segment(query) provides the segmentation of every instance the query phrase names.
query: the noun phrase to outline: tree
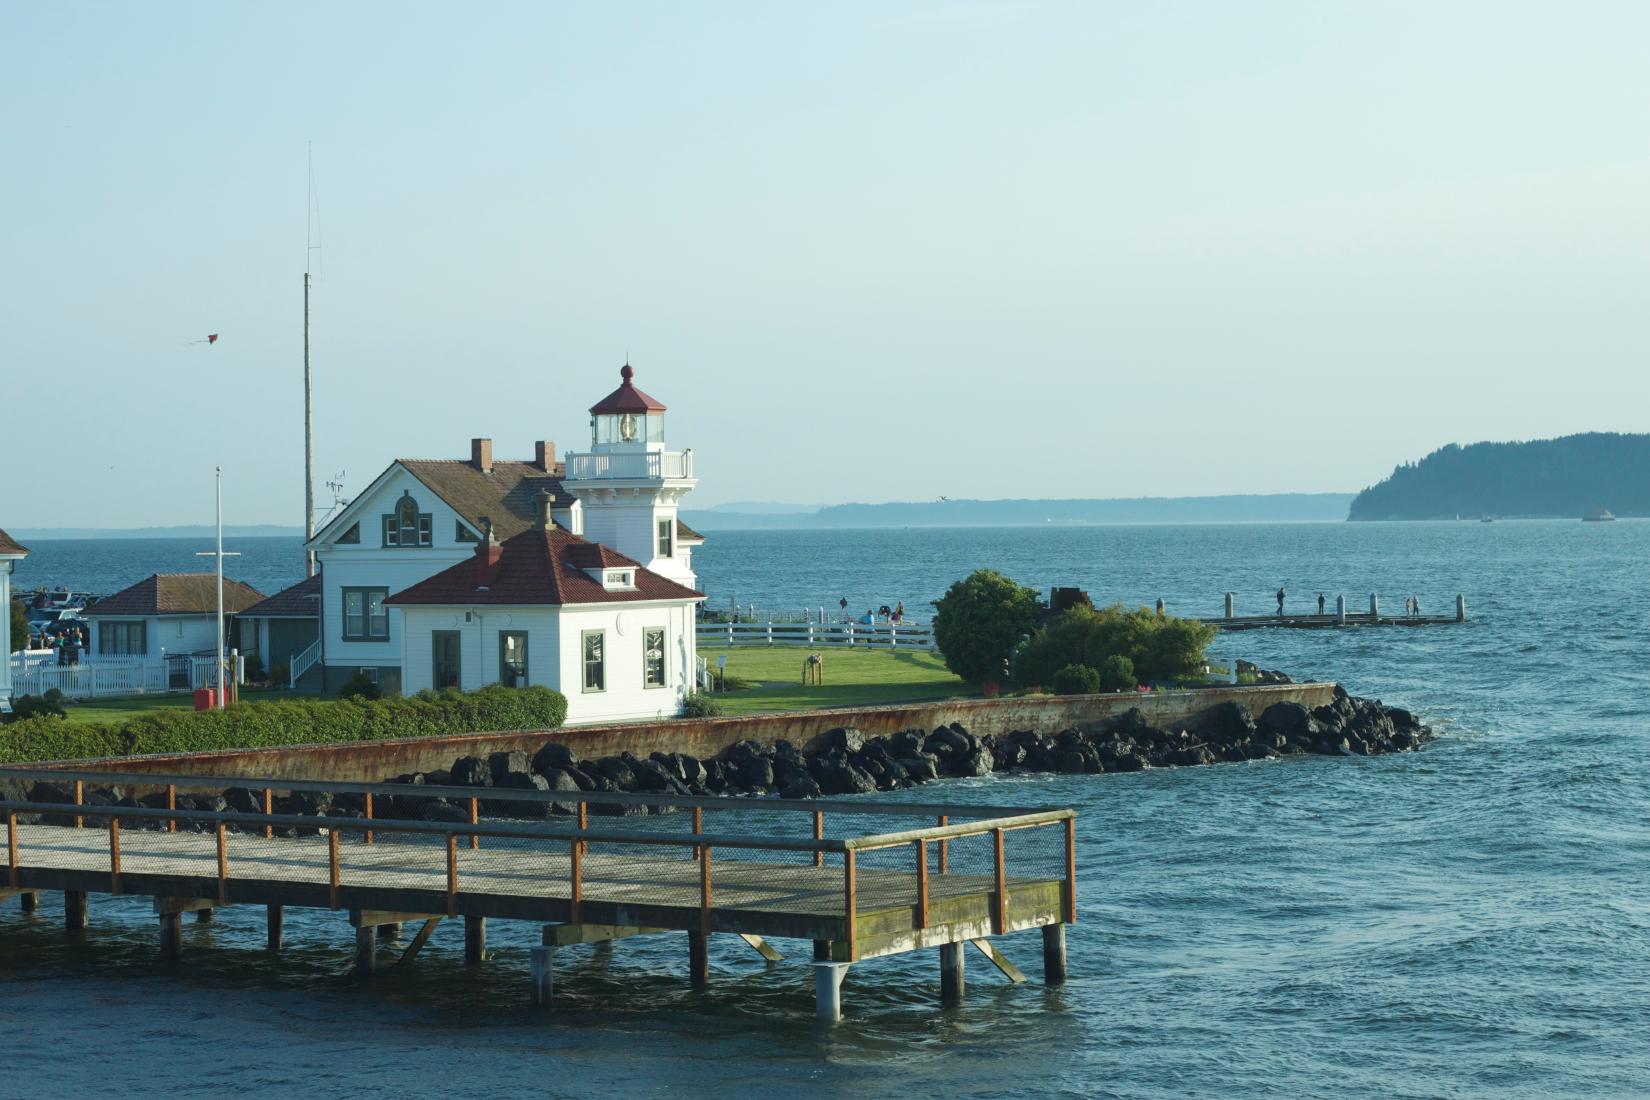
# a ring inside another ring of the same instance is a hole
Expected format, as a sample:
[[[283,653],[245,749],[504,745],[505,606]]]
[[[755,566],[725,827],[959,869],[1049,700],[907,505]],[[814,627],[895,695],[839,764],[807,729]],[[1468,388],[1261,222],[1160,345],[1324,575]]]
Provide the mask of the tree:
[[[1020,585],[995,570],[982,569],[951,585],[945,596],[935,602],[934,636],[948,668],[967,682],[990,682],[1005,679],[1007,663],[1022,639],[1036,627],[1042,606],[1036,590]]]
[[[30,636],[30,629],[28,624],[27,615],[22,604],[16,601],[11,601],[10,614],[10,642],[13,653],[27,648]]]
[[[1049,685],[1056,674],[1070,664],[1080,664],[1099,671],[1107,690],[1129,690],[1135,685],[1135,676],[1145,680],[1165,680],[1196,673],[1203,664],[1203,651],[1215,635],[1213,629],[1195,620],[1175,618],[1148,610],[1111,606],[1098,611],[1078,606],[1058,615],[1036,631],[1015,656],[1015,680],[1023,686]]]

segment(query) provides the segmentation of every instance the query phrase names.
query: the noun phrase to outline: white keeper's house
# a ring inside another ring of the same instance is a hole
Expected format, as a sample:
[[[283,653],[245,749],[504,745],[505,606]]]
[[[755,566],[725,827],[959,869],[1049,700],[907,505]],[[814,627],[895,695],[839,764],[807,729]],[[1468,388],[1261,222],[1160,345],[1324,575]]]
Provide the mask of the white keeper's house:
[[[17,563],[27,556],[28,551],[0,529],[0,710],[9,710],[9,703],[12,693],[11,670],[11,655],[15,649],[27,648],[28,638],[13,639],[10,632],[11,620],[11,577]]]
[[[315,662],[323,690],[330,693],[363,671],[387,693],[451,687],[469,690],[491,683],[549,686],[567,695],[569,723],[673,716],[696,681],[695,610],[700,600],[690,556],[703,539],[677,519],[678,502],[695,486],[692,452],[666,450],[663,405],[637,388],[627,363],[618,389],[591,408],[591,448],[556,461],[553,443],[539,442],[531,461],[494,460],[491,439],[472,439],[469,460],[397,459],[308,543],[320,566],[319,642],[295,663]]]

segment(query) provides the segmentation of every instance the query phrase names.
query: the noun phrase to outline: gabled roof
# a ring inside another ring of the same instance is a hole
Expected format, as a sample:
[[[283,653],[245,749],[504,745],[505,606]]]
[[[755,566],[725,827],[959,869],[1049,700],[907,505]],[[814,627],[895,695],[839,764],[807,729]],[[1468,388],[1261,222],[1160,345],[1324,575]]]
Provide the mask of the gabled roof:
[[[492,519],[495,537],[501,540],[538,525],[537,498],[540,491],[549,491],[553,509],[568,509],[577,501],[562,485],[563,464],[551,462],[549,472],[530,461],[496,461],[486,474],[468,460],[440,460],[399,458],[321,530],[309,545],[315,545],[332,530],[343,530],[342,521],[356,513],[356,505],[371,496],[396,468],[404,469],[438,497],[479,533],[483,527],[482,516]]]
[[[0,530],[0,555],[11,556],[25,556],[29,551],[10,537],[4,530]]]
[[[317,573],[239,612],[242,617],[314,619],[319,617],[319,603],[321,591],[320,577]]]
[[[216,574],[194,574],[154,574],[125,589],[88,606],[82,614],[89,617],[100,615],[138,616],[216,613]],[[262,600],[264,595],[247,584],[225,577],[224,582],[224,614],[238,613]]]
[[[677,541],[691,541],[701,543],[705,542],[705,537],[688,526],[678,517],[675,522],[675,528]]]
[[[527,530],[503,542],[496,566],[485,568],[478,553],[391,597],[386,602],[393,605],[566,605],[702,599],[702,594],[643,567],[639,563],[600,544],[588,541],[560,528]],[[635,590],[609,591],[585,570],[620,568],[635,570]]]
[[[634,413],[665,412],[667,407],[634,386],[632,380],[635,371],[627,363],[621,369],[621,386],[589,410],[592,415],[630,412]]]

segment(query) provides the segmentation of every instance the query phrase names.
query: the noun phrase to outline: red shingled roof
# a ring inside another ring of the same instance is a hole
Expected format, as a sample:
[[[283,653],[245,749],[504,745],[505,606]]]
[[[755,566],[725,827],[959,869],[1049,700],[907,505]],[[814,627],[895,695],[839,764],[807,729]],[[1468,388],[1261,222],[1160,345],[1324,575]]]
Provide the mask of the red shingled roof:
[[[28,550],[13,540],[4,530],[0,530],[0,554],[7,555],[26,555]]]
[[[667,409],[664,405],[634,386],[632,380],[635,371],[627,364],[621,368],[621,386],[589,410],[592,415],[630,412],[635,413],[662,412]]]
[[[154,574],[119,592],[87,607],[83,613],[88,616],[99,615],[139,616],[214,613],[217,607],[215,574]],[[245,583],[225,577],[224,582],[224,614],[236,614],[264,599],[263,594]]]
[[[395,605],[458,605],[481,604],[537,605],[591,604],[703,598],[702,594],[642,567],[639,563],[600,544],[585,540],[561,528],[532,530],[510,538],[501,545],[499,561],[485,576],[480,553],[390,597],[386,602]],[[623,568],[635,570],[635,590],[608,591],[586,569]]]
[[[269,618],[319,618],[320,577],[317,573],[239,612],[242,617]]]

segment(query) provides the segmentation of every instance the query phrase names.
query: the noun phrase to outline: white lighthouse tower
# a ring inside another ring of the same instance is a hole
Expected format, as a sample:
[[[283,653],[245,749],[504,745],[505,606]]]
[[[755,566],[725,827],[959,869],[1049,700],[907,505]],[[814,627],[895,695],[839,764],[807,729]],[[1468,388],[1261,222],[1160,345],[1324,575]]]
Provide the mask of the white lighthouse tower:
[[[633,385],[634,371],[627,362],[620,371],[621,386],[590,409],[592,436],[588,453],[567,452],[563,486],[582,503],[583,537],[624,554],[657,573],[690,587],[696,585],[689,549],[678,533],[677,512],[680,500],[695,487],[692,450],[667,451],[663,429],[665,406]]]

